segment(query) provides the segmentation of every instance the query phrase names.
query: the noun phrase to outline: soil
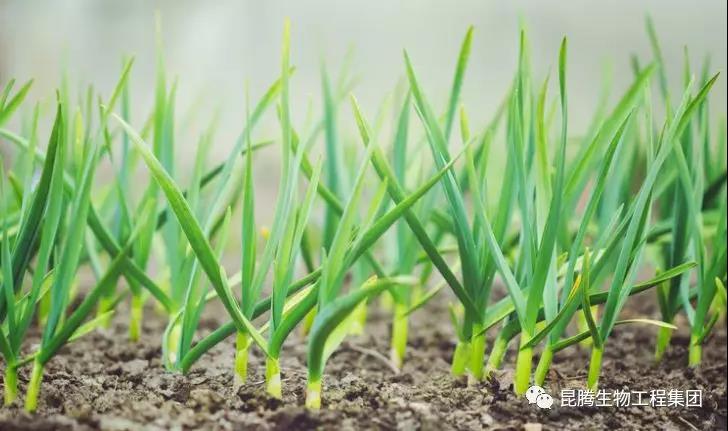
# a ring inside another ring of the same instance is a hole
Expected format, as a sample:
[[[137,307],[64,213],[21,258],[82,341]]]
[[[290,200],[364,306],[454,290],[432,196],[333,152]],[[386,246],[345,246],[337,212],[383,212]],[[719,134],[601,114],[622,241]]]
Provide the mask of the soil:
[[[386,314],[372,306],[365,336],[350,337],[330,359],[325,371],[322,409],[316,413],[303,408],[305,385],[305,340],[296,333],[285,347],[282,362],[284,392],[283,401],[268,397],[263,386],[263,359],[257,351],[251,356],[249,383],[236,391],[232,386],[233,339],[227,340],[208,354],[185,376],[166,372],[160,361],[160,342],[164,321],[151,310],[145,314],[144,335],[140,343],[127,342],[123,315],[107,330],[96,331],[66,347],[47,366],[37,413],[29,416],[18,404],[0,409],[0,430],[65,429],[147,430],[168,429],[334,429],[414,429],[435,430],[458,429],[726,429],[726,331],[724,322],[705,344],[703,365],[697,370],[686,368],[688,336],[679,330],[664,360],[658,364],[653,361],[654,331],[650,326],[619,326],[608,341],[600,387],[607,390],[648,391],[655,389],[702,390],[702,407],[561,407],[558,398],[551,410],[542,410],[513,394],[511,385],[513,352],[509,352],[504,368],[484,383],[469,385],[466,378],[452,378],[448,369],[455,342],[443,300],[415,314],[410,326],[410,337],[404,370],[395,374],[387,360],[389,327]],[[572,347],[557,354],[545,389],[557,398],[562,388],[584,388],[589,351]],[[212,309],[202,321],[202,332],[209,332],[220,323],[214,316],[225,315]],[[20,376],[21,395],[25,392],[30,370],[22,369]],[[631,302],[650,302],[653,297],[642,295]],[[654,305],[646,308],[654,316]]]

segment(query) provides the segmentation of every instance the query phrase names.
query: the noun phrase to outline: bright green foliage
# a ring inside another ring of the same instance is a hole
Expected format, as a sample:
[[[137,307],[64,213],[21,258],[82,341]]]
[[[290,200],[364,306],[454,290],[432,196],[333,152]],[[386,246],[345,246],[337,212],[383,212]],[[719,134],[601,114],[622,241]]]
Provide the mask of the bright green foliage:
[[[695,78],[686,48],[681,98],[674,98],[654,24],[648,19],[646,32],[655,58],[644,67],[633,57],[634,81],[612,105],[610,77],[604,79],[599,104],[583,136],[571,139],[567,39],[555,57],[557,77],[536,77],[530,63],[530,43],[525,29],[520,32],[516,70],[502,103],[485,125],[473,127],[462,97],[469,58],[478,53],[471,27],[463,37],[444,107],[436,108],[419,78],[412,59],[404,53],[404,80],[369,121],[354,95],[346,64],[333,80],[326,65],[321,66],[321,92],[299,128],[291,102],[294,94],[290,23],[284,23],[279,76],[251,108],[247,95],[242,131],[222,163],[208,167],[217,143],[217,116],[202,130],[192,151],[179,145],[186,125],[178,120],[176,96],[181,83],[166,76],[159,25],[153,112],[144,119],[132,111],[131,59],[124,60],[118,84],[104,103],[89,85],[74,104],[68,72],[62,74],[52,131],[46,149],[40,146],[41,105],[23,110],[32,80],[15,91],[12,79],[0,91],[0,137],[16,148],[10,160],[0,160],[0,353],[4,359],[5,404],[13,403],[18,395],[18,368],[33,364],[24,405],[31,412],[37,407],[45,367],[64,345],[110,322],[119,304],[129,299],[129,339],[142,338],[144,306],[151,295],[168,320],[162,342],[163,362],[169,371],[188,372],[203,354],[235,334],[234,385],[246,385],[251,348],[265,354],[265,388],[271,396],[282,398],[284,344],[297,327],[308,337],[306,407],[321,408],[326,363],[345,338],[365,333],[367,310],[379,295],[392,303],[390,358],[395,369],[405,366],[407,335],[417,330],[408,319],[449,288],[453,296],[449,308],[456,335],[451,372],[455,375],[467,373],[473,385],[502,364],[511,341],[519,337],[513,389],[520,395],[533,383],[544,384],[554,356],[575,344],[592,350],[586,386],[596,390],[613,330],[619,324],[657,325],[656,358],[667,350],[678,314],[684,314],[691,329],[687,365],[700,366],[702,345],[726,313],[726,121],[714,130],[708,95],[716,80],[707,57]],[[275,143],[280,152],[281,167],[272,220],[259,219],[265,197],[256,188],[254,152]],[[620,317],[630,298],[654,288],[662,320]],[[219,328],[198,339],[199,323],[209,303],[219,301],[228,315]],[[277,117],[279,126],[273,140],[255,141],[264,119]],[[106,183],[95,176],[99,164],[109,162],[113,176]],[[195,155],[189,175],[178,165],[182,151]],[[240,271],[229,277],[221,262],[239,261]],[[15,114],[21,115],[20,133],[6,128]],[[41,337],[36,346],[26,338],[35,324]],[[142,171],[151,175],[141,188],[135,186]],[[77,283],[87,272],[94,277],[90,284]],[[353,117],[339,105],[349,98]],[[659,91],[659,106],[652,99],[653,86]],[[659,268],[641,281],[645,268]],[[533,355],[538,349],[540,358],[534,372]],[[496,332],[491,346],[486,342],[489,331]]]

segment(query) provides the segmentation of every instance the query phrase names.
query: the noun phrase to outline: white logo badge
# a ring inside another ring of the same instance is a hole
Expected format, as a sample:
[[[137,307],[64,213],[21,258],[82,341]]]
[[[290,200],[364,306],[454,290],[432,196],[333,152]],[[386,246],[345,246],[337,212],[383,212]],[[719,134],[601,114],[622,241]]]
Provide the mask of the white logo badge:
[[[527,391],[525,395],[530,405],[531,404],[536,404],[539,408],[544,409],[549,409],[553,406],[554,401],[551,395],[547,394],[545,390],[539,386],[535,385],[530,387]]]

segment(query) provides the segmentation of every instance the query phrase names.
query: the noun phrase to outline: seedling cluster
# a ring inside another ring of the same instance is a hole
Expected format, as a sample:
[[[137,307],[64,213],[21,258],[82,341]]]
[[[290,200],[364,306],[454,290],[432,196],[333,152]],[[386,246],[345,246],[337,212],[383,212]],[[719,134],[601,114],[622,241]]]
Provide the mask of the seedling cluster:
[[[45,149],[38,143],[42,106],[21,108],[33,81],[16,90],[11,80],[0,95],[0,138],[15,157],[0,162],[0,352],[3,358],[5,404],[18,398],[18,369],[31,367],[24,407],[36,410],[45,367],[65,344],[109,324],[111,317],[126,309],[130,341],[139,340],[145,313],[160,312],[168,323],[161,341],[164,366],[171,372],[187,373],[201,356],[228,337],[235,336],[234,385],[247,385],[249,351],[255,348],[264,354],[266,389],[274,398],[282,396],[281,361],[284,343],[298,327],[308,340],[306,407],[321,408],[326,361],[348,335],[366,333],[367,308],[379,305],[392,311],[390,363],[399,368],[405,364],[409,316],[451,290],[450,312],[457,337],[450,370],[476,383],[501,367],[509,346],[517,350],[513,388],[520,395],[533,383],[544,384],[554,356],[577,343],[591,350],[586,386],[596,389],[613,327],[625,324],[657,325],[655,357],[661,360],[680,314],[690,326],[689,366],[700,366],[702,345],[726,310],[726,121],[714,128],[707,97],[718,76],[711,74],[708,60],[695,78],[686,50],[683,92],[671,95],[657,37],[647,21],[655,59],[645,64],[633,58],[634,81],[614,103],[608,81],[586,133],[575,138],[569,130],[568,46],[565,38],[556,56],[556,76],[533,77],[527,34],[522,30],[515,75],[494,118],[473,129],[460,97],[471,49],[473,29],[466,31],[445,107],[435,108],[418,80],[414,60],[404,53],[404,81],[370,122],[357,102],[347,67],[334,80],[322,66],[322,116],[310,112],[300,127],[294,123],[289,101],[295,69],[289,62],[289,24],[284,28],[280,74],[254,106],[247,103],[241,134],[224,162],[211,168],[207,158],[215,141],[215,121],[199,137],[191,175],[181,175],[176,137],[180,133],[176,109],[177,82],[168,83],[159,43],[154,106],[147,118],[130,112],[132,59],[126,59],[114,91],[104,100],[91,86],[75,103],[65,78],[57,94],[53,127]],[[255,193],[255,153],[279,147],[282,170],[272,219],[259,224],[255,210],[266,202]],[[650,290],[659,304],[659,319],[619,317],[632,296]],[[227,314],[228,322],[203,337],[197,327],[209,303],[220,302]],[[273,139],[258,140],[260,121],[269,115],[281,125]],[[229,276],[221,264],[225,255],[235,256],[240,270]],[[101,162],[113,166],[111,177],[101,185],[96,174]],[[340,129],[355,126],[357,140],[344,139]],[[20,113],[19,133],[7,127],[15,113]],[[353,118],[347,118],[340,106],[350,102]]]

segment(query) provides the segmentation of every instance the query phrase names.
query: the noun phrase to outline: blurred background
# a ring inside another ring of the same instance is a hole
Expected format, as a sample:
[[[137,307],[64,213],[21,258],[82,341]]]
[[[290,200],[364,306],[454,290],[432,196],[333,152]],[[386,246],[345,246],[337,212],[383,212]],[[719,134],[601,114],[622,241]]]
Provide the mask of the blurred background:
[[[180,128],[193,131],[204,127],[218,108],[221,116],[213,157],[222,157],[240,131],[245,117],[245,82],[249,85],[254,102],[278,75],[283,18],[289,17],[292,25],[292,62],[297,68],[292,83],[293,120],[299,126],[304,122],[308,105],[319,115],[321,103],[321,68],[324,61],[335,76],[350,52],[356,85],[353,90],[370,118],[404,76],[402,49],[407,49],[434,106],[443,107],[448,93],[459,46],[469,24],[475,26],[472,54],[463,90],[463,102],[468,108],[473,126],[485,126],[503,98],[517,65],[519,23],[525,23],[530,35],[535,79],[540,82],[550,70],[555,82],[558,48],[563,36],[569,37],[570,134],[583,132],[595,107],[606,72],[611,71],[613,91],[608,102],[613,105],[633,79],[629,55],[636,54],[645,65],[652,57],[644,20],[648,13],[652,16],[661,42],[673,92],[681,91],[684,47],[689,47],[690,59],[696,73],[709,53],[713,72],[726,70],[726,1],[631,0],[512,1],[340,1],[329,0],[293,1],[114,1],[106,0],[46,1],[0,0],[0,81],[36,79],[29,100],[52,101],[64,67],[68,71],[69,83],[79,91],[90,83],[107,96],[118,78],[123,54],[136,56],[132,79],[133,120],[138,128],[151,109],[154,85],[155,11],[160,11],[166,65],[169,76],[179,78],[178,108]],[[722,117],[726,111],[726,81],[723,75],[712,92],[713,112]],[[347,103],[340,114],[341,135],[355,140],[356,130]],[[279,135],[273,114],[257,134],[273,138]],[[258,163],[275,166],[277,151],[266,151]],[[186,154],[190,159],[194,153],[191,148]]]

